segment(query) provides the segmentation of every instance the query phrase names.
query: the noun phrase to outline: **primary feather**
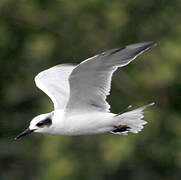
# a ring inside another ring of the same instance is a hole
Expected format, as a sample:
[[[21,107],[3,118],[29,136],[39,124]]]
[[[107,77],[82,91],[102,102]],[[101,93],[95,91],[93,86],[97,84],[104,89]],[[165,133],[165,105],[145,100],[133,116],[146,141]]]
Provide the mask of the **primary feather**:
[[[157,44],[156,42],[147,42],[145,43],[140,43],[123,47],[121,48],[110,50],[103,53],[95,56],[86,60],[81,63],[75,68],[73,70],[69,77],[70,89],[70,96],[66,108],[70,114],[71,111],[85,111],[96,110],[100,111],[109,112],[110,106],[106,101],[106,96],[109,95],[111,84],[112,76],[118,67],[122,67],[125,66],[135,59],[138,55],[151,48]]]

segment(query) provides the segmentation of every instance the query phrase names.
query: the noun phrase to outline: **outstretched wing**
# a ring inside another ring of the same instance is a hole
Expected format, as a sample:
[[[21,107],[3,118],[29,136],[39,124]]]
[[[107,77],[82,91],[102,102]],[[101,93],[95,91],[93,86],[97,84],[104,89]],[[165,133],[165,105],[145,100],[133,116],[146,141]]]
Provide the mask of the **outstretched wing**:
[[[158,44],[155,42],[146,42],[144,43],[140,43],[127,46],[122,48],[110,50],[103,53],[95,56],[84,61],[77,66],[72,72],[69,78],[70,88],[70,96],[66,108],[67,112],[78,111],[88,111],[92,110],[105,111],[109,111],[110,105],[106,101],[106,96],[109,95],[111,85],[111,81],[114,71],[119,67],[125,66],[133,60],[140,54]]]
[[[76,66],[67,64],[61,64],[63,65],[58,65],[41,72],[35,77],[35,82],[38,88],[39,88],[50,97],[53,102],[55,110],[56,109],[64,109],[67,103],[69,96],[69,91],[70,91],[68,79],[72,71]]]

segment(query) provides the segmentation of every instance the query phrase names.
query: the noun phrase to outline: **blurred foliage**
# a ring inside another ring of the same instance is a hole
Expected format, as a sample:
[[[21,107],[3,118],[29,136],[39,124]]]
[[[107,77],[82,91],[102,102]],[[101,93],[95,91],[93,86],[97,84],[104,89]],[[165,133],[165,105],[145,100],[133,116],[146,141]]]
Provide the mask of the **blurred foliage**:
[[[181,25],[180,21],[181,17],[181,0],[171,0],[129,0],[125,1],[113,0],[71,0],[67,1],[59,0],[0,0],[0,67],[1,83],[0,94],[1,98],[0,105],[0,112],[1,116],[0,125],[0,180],[40,180],[60,179],[65,180],[86,180],[143,179],[157,179],[171,180],[181,179],[181,97],[180,93],[181,87]],[[17,142],[12,139],[27,126],[29,122],[35,115],[51,111],[53,107],[51,101],[39,90],[35,86],[33,79],[37,73],[56,64],[67,63],[78,63],[87,58],[105,50],[130,44],[149,40],[160,40],[160,45],[141,56],[131,64],[115,73],[113,80],[111,96],[107,97],[113,112],[118,112],[131,103],[137,106],[156,101],[156,106],[148,110],[145,118],[149,122],[142,132],[136,135],[132,134],[128,136],[119,136],[108,134],[102,135],[75,137],[60,137],[46,136],[34,134]]]

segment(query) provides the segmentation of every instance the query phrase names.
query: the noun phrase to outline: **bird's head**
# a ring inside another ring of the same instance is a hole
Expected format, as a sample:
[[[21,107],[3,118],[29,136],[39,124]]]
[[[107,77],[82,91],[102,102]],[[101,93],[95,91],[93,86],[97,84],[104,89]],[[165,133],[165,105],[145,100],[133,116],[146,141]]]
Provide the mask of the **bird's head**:
[[[52,118],[53,114],[51,113],[46,113],[48,114],[43,114],[39,115],[32,119],[28,128],[17,136],[15,139],[15,140],[20,138],[24,136],[32,133],[33,132],[44,133],[48,133],[50,130],[51,125],[52,127]]]

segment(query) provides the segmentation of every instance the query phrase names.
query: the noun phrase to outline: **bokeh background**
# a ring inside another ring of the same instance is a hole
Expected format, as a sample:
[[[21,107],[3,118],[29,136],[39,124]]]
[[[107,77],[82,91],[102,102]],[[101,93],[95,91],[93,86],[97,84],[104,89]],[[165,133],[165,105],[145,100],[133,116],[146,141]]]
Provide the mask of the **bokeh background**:
[[[0,7],[0,136],[0,180],[7,180],[113,180],[122,179],[126,180],[141,179],[175,180],[181,179],[181,79],[181,0],[175,0],[128,0],[124,1],[118,0],[51,0],[0,0]],[[113,135],[109,134],[77,137],[57,137],[34,134],[17,141],[12,140],[16,135],[26,128],[33,116],[53,110],[53,105],[50,100],[45,94],[35,87],[34,78],[37,73],[52,66],[63,63],[78,63],[87,58],[106,50],[134,43],[159,39],[160,44],[137,58],[134,62],[116,72],[113,78],[112,91],[108,99],[112,107],[111,112],[118,113],[131,103],[136,107],[147,104],[153,101],[157,103],[153,108],[149,108],[145,114],[145,119],[149,122],[141,133],[124,136]]]

